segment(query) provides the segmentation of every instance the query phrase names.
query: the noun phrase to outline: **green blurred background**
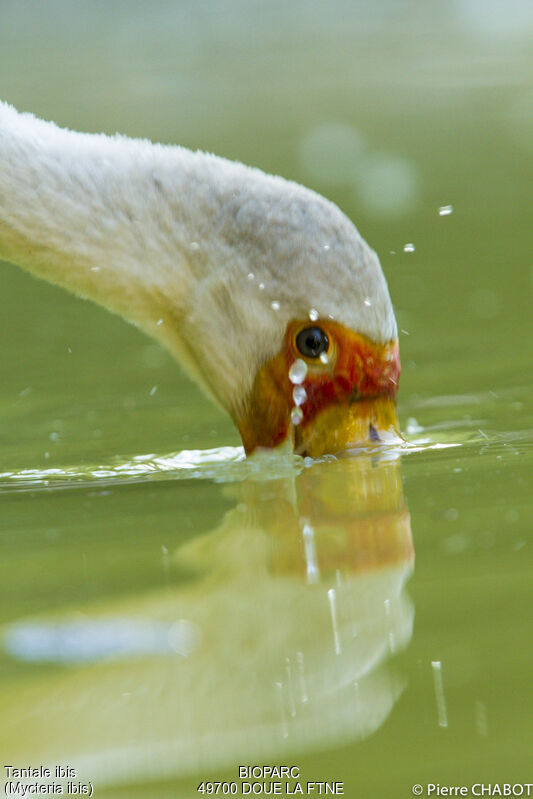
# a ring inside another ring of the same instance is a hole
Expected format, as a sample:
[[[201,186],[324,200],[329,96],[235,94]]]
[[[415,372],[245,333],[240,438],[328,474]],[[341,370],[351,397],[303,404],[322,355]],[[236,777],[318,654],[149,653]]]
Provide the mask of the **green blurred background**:
[[[345,779],[349,797],[409,797],[412,782],[530,781],[533,704],[531,685],[531,582],[532,352],[533,4],[527,0],[379,0],[175,2],[0,2],[0,97],[19,108],[77,130],[125,134],[207,150],[304,183],[336,201],[380,255],[397,312],[403,365],[400,408],[403,429],[431,444],[462,443],[456,450],[432,449],[405,457],[403,471],[417,554],[417,571],[408,588],[417,609],[413,642],[400,661],[409,688],[381,730],[365,742],[324,753],[310,751],[304,764],[308,779]],[[0,271],[2,380],[0,384],[0,473],[18,475],[22,470],[112,462],[113,458],[240,444],[230,421],[185,378],[162,350],[130,325],[4,263]],[[216,483],[209,480],[109,488],[106,497],[86,487],[68,492],[2,494],[2,617],[6,622],[41,612],[111,606],[117,598],[136,600],[168,579],[160,555],[217,526],[232,503]],[[448,690],[449,729],[437,727],[430,662],[440,660]],[[162,784],[124,788],[123,796],[194,796],[193,787]],[[40,667],[21,666],[4,657],[1,665],[16,687],[22,678],[39,686]],[[177,591],[186,577],[177,569],[170,578]]]

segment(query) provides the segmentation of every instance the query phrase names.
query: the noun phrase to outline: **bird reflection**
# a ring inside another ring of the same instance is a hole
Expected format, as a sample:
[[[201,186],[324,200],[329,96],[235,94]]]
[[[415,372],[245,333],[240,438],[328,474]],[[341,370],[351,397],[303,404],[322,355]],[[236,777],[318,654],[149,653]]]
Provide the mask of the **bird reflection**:
[[[254,731],[248,745],[265,753],[279,750],[285,738],[293,747],[365,736],[383,723],[402,687],[399,678],[381,667],[389,655],[405,646],[412,633],[413,609],[403,590],[414,560],[409,514],[404,501],[399,461],[386,461],[365,455],[313,466],[293,480],[249,481],[231,489],[239,502],[216,531],[177,552],[175,559],[193,569],[208,571],[210,616],[198,622],[211,635],[203,650],[216,660],[216,674],[211,701],[211,731],[217,718],[227,747],[231,728],[240,734],[242,722],[238,720],[245,708],[246,727]]]
[[[60,662],[71,665],[52,686],[42,688],[39,702],[22,721],[34,748],[11,752],[43,762],[67,762],[100,786],[188,772],[292,754],[365,737],[381,727],[402,690],[402,678],[386,660],[407,645],[412,633],[413,609],[404,589],[414,558],[409,514],[404,500],[399,459],[363,454],[305,467],[300,473],[276,479],[261,474],[224,487],[236,501],[215,530],[194,538],[171,555],[171,563],[195,575],[195,579],[82,619],[13,625],[3,642],[11,658]],[[73,705],[84,722],[79,726],[70,709]]]

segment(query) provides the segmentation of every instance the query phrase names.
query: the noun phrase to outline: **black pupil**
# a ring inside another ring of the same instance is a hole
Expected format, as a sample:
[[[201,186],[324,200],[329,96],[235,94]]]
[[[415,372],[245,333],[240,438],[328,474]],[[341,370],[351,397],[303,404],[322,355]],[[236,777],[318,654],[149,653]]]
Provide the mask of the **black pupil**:
[[[322,353],[327,352],[329,345],[328,337],[322,329],[318,327],[310,327],[302,330],[296,337],[296,345],[300,353],[309,358],[318,358]]]

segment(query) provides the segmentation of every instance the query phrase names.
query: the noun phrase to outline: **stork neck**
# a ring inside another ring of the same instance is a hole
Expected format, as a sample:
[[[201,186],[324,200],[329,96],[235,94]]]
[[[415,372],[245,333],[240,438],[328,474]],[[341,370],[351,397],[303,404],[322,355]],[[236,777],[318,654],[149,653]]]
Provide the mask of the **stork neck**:
[[[167,294],[169,272],[174,286],[173,315],[179,315],[191,277],[187,255],[195,236],[193,215],[184,213],[180,199],[187,176],[195,166],[195,156],[187,151],[124,138],[77,133],[62,129],[0,103],[0,257],[101,304],[148,328],[156,325],[165,310],[160,299]]]
[[[161,340],[193,375],[237,419],[241,417],[258,369],[280,350],[287,324],[312,312],[336,320],[372,340],[384,342],[396,338],[396,325],[387,288],[378,260],[340,210],[307,188],[212,155],[120,137],[74,133],[0,103],[0,256],[115,311]]]

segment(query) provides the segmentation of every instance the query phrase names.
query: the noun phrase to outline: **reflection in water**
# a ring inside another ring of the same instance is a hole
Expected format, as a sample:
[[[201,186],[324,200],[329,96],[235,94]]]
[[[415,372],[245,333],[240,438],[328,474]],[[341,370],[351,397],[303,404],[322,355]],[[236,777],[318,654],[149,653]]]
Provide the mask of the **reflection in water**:
[[[95,662],[109,658],[115,659],[160,654],[180,654],[188,657],[197,646],[198,632],[195,626],[185,620],[170,622],[139,620],[127,617],[98,620],[82,620],[54,623],[18,623],[8,629],[4,637],[4,649],[9,655],[22,661],[60,663],[66,664]]]
[[[403,590],[413,562],[410,521],[403,497],[399,461],[367,454],[315,465],[289,477],[262,479],[260,474],[225,487],[237,500],[218,528],[187,543],[172,555],[174,562],[196,577],[178,587],[114,603],[114,607],[62,619],[21,622],[4,630],[4,648],[11,658],[48,664],[17,688],[16,706],[4,701],[2,750],[12,762],[68,763],[99,785],[160,777],[283,754],[366,736],[383,724],[401,690],[401,679],[384,663],[390,655],[406,645],[412,633],[413,609]]]

